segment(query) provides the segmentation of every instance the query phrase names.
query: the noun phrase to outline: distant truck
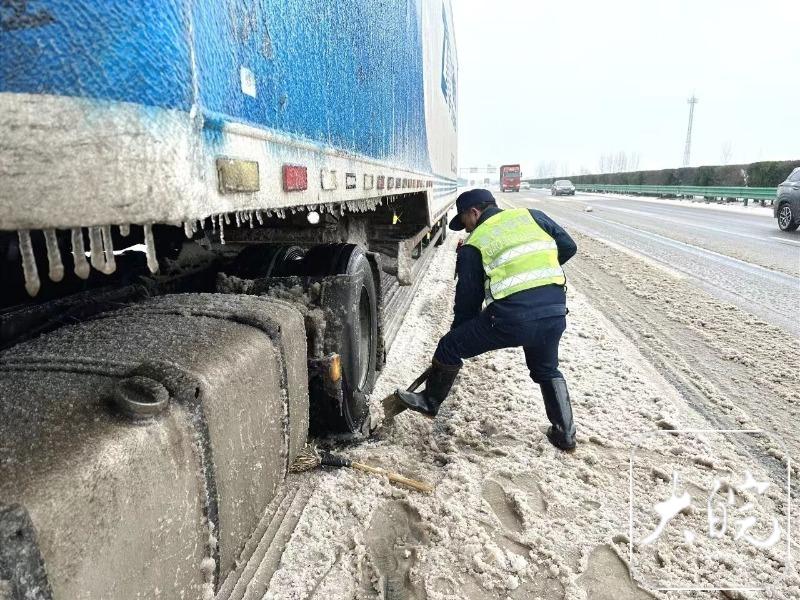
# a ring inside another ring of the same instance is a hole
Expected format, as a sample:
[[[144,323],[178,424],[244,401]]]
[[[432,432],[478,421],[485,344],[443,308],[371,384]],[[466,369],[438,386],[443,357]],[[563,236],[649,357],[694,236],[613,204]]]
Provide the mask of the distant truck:
[[[500,168],[500,173],[499,177],[500,183],[500,188],[501,192],[505,192],[509,191],[518,192],[520,191],[520,185],[521,171],[519,163],[514,165],[502,165]]]
[[[0,387],[0,597],[5,599],[204,598],[261,597],[271,574],[254,568],[265,539],[291,520],[296,510],[275,495],[310,432],[358,438],[371,429],[368,396],[417,287],[442,239],[457,189],[457,61],[450,0],[237,0],[233,2],[166,0],[41,0],[8,3],[0,12]]]

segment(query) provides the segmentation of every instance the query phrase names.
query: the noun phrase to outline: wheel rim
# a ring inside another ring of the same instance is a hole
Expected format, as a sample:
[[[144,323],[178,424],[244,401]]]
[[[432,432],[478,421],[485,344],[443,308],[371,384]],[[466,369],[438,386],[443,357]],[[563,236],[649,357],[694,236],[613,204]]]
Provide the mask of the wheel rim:
[[[362,287],[359,302],[359,361],[357,378],[358,384],[358,388],[365,388],[367,381],[371,363],[371,358],[373,354],[371,328],[372,318],[369,295],[366,287]]]
[[[780,209],[779,216],[779,226],[784,229],[790,226],[792,218],[791,210],[789,206],[785,205]]]

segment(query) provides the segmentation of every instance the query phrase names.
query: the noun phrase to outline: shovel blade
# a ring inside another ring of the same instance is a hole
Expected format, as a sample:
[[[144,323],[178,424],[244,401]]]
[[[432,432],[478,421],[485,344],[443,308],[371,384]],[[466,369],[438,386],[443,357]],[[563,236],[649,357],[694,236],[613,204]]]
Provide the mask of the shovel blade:
[[[390,421],[399,414],[406,410],[407,408],[400,400],[396,393],[393,393],[384,398],[382,402],[384,411],[384,421]]]
[[[399,398],[395,392],[384,398],[382,402],[384,411],[384,423],[389,424],[393,421],[394,417],[408,409],[407,407]],[[411,392],[416,390],[420,385],[426,381],[433,368],[429,367],[410,385],[407,391]]]

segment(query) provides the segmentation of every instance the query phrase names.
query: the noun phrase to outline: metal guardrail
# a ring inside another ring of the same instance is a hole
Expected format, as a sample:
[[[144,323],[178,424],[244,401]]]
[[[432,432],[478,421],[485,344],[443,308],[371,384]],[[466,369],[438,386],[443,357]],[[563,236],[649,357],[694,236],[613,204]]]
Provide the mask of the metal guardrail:
[[[655,196],[670,196],[674,197],[687,196],[699,196],[711,199],[719,198],[723,199],[728,198],[749,200],[775,200],[778,188],[771,187],[678,186],[636,185],[584,184],[575,184],[575,188],[580,191],[597,192],[606,192]],[[550,188],[551,184],[532,184],[533,187]]]

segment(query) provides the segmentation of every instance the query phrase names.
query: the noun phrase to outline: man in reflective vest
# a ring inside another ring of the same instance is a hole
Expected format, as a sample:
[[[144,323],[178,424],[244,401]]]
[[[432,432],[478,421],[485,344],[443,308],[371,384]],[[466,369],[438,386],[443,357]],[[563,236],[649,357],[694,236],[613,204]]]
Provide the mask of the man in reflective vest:
[[[575,449],[575,428],[569,394],[563,375],[558,369],[558,350],[560,338],[566,327],[566,279],[561,266],[577,252],[577,245],[564,230],[541,211],[526,208],[501,210],[488,190],[476,189],[461,193],[456,202],[458,213],[450,222],[450,230],[466,230],[471,234],[459,251],[457,259],[457,285],[454,311],[455,317],[450,331],[439,342],[424,391],[417,393],[397,390],[396,395],[406,407],[434,418],[452,386],[465,358],[469,358],[500,348],[523,347],[530,376],[540,387],[550,425],[547,436],[551,443],[562,450],[571,451]]]

